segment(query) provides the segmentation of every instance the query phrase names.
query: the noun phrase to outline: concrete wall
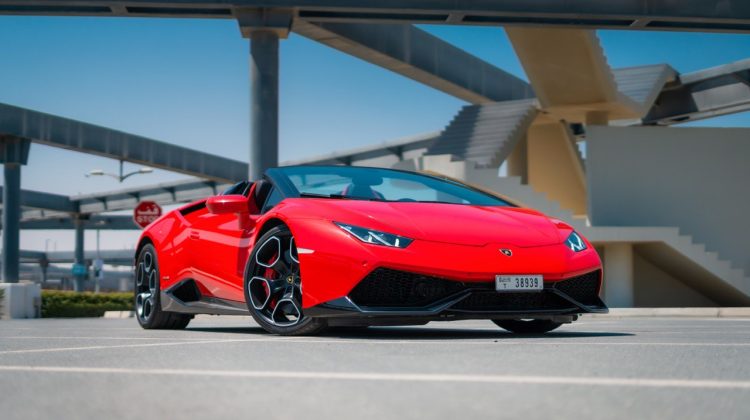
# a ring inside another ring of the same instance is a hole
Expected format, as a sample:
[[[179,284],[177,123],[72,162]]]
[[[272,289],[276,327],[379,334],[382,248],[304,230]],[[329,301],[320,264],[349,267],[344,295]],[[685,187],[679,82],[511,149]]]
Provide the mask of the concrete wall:
[[[41,288],[39,284],[23,283],[0,283],[0,287],[4,292],[4,296],[0,304],[0,319],[37,318],[41,316]]]
[[[730,128],[607,127],[592,126],[587,129],[587,163],[589,216],[593,226],[677,226],[683,234],[692,235],[694,242],[705,244],[708,251],[717,251],[721,258],[731,260],[733,265],[750,273],[750,129]]]
[[[679,280],[672,276],[643,257],[635,251],[633,261],[634,283],[634,307],[715,307],[719,305]]]

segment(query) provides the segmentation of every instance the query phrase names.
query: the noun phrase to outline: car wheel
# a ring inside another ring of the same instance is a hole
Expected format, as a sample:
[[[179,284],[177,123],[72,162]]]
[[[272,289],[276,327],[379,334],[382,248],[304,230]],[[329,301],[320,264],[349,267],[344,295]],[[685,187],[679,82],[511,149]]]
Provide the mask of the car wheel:
[[[493,320],[494,323],[507,331],[518,334],[542,334],[553,330],[561,326],[563,324],[547,320],[534,319],[532,320]]]
[[[151,244],[147,244],[141,249],[136,262],[135,273],[134,301],[136,317],[142,328],[147,329],[184,329],[193,317],[189,315],[162,311],[160,307],[159,289],[159,272],[155,248]]]
[[[244,284],[245,298],[250,312],[257,323],[268,332],[281,335],[310,335],[319,333],[327,326],[324,320],[305,317],[302,310],[302,280],[300,274],[300,267],[293,235],[287,227],[282,225],[272,228],[259,239],[256,247],[250,257],[246,271]]]

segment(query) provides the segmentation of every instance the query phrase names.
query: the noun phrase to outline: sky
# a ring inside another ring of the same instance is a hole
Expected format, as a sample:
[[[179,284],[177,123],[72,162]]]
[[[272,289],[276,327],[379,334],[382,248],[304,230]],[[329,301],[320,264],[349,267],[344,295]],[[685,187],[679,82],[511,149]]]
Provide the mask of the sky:
[[[4,17],[0,17],[0,102],[76,119],[231,158],[247,160],[249,152],[249,41],[241,37],[236,23],[230,20],[181,20],[177,19]],[[442,129],[465,103],[441,92],[294,34],[281,43],[280,104],[280,160],[294,160]],[[682,74],[747,58],[750,54],[750,35],[660,32],[598,31],[608,61],[614,68],[667,62]],[[86,178],[83,174],[95,168],[115,172],[118,166],[116,161],[33,144],[28,163],[22,174],[22,188],[70,195],[145,185],[184,178],[184,176],[163,171],[133,177],[122,184],[107,177]],[[525,80],[525,74],[501,27],[421,26],[425,30]],[[73,231],[43,232],[22,232],[22,249],[73,249]],[[102,232],[102,248],[117,249],[130,247],[137,239],[138,232]],[[692,123],[703,126],[750,127],[750,112]],[[86,236],[87,248],[93,243],[93,231]],[[126,163],[126,171],[139,168]]]

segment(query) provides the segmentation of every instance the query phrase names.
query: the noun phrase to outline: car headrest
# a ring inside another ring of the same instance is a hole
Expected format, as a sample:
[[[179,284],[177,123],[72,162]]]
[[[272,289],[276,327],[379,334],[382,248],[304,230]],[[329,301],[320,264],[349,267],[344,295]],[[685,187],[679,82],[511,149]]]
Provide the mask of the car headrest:
[[[271,183],[265,180],[260,180],[256,182],[255,188],[252,189],[253,193],[253,198],[256,204],[259,208],[259,210],[262,209],[263,205],[265,202],[272,187]]]

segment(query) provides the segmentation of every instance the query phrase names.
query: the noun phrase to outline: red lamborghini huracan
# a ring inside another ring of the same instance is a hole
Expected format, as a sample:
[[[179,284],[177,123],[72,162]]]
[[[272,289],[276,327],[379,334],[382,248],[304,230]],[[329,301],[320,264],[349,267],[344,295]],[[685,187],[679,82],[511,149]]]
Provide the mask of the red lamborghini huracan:
[[[314,334],[329,326],[407,325],[447,320],[488,319],[507,330],[518,333],[543,333],[575,320],[580,313],[608,311],[599,296],[602,279],[601,261],[590,243],[568,225],[456,181],[419,173],[375,168],[338,166],[298,166],[269,169],[262,181],[238,183],[220,195],[193,203],[168,213],[147,227],[139,241],[135,262],[135,305],[138,321],[143,328],[184,328],[195,314],[250,314],[266,331],[279,334]]]

